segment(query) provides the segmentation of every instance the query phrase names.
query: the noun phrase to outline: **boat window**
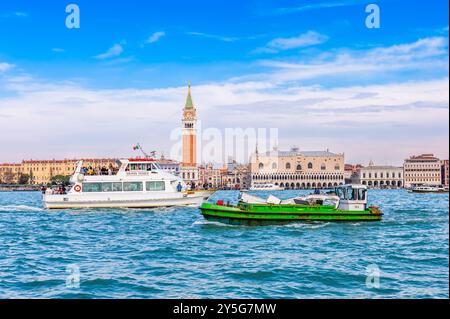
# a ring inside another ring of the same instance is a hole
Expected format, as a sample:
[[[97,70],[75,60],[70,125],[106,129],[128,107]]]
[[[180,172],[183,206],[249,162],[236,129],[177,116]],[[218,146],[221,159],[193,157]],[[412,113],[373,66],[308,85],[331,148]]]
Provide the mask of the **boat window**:
[[[102,183],[102,192],[111,192],[112,190],[112,183]]]
[[[364,189],[359,189],[358,192],[358,200],[365,200],[366,196],[366,190]]]
[[[349,200],[357,200],[358,198],[358,189],[356,189],[348,188],[349,194]]]
[[[336,195],[341,199],[345,199],[345,194],[344,189],[340,188],[336,188],[335,191]]]
[[[102,190],[102,183],[83,183],[83,192],[101,192]]]
[[[149,181],[151,182],[146,182],[146,190],[149,191],[164,191],[165,189],[165,182],[163,181]]]
[[[142,191],[143,189],[143,183],[141,182],[124,182],[123,185],[123,190],[126,191]]]
[[[121,192],[122,190],[122,183],[120,182],[116,182],[112,183],[112,191],[115,192]]]

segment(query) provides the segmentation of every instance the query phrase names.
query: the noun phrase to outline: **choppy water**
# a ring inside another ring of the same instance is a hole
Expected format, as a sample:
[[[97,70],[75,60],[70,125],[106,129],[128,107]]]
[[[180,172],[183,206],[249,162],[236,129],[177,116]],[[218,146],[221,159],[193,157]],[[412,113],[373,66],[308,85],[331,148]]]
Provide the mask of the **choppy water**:
[[[150,210],[69,210],[49,211],[42,209],[40,193],[0,193],[0,298],[179,298],[391,298],[449,298],[449,199],[447,194],[410,194],[403,190],[374,190],[369,193],[371,203],[380,205],[385,214],[383,222],[361,223],[309,223],[258,227],[230,226],[204,221],[197,208],[173,208]],[[380,270],[379,289],[375,280],[365,284],[368,271],[375,271]],[[219,192],[215,197],[236,200],[237,192]],[[294,191],[284,191],[278,196],[286,198],[298,193]]]

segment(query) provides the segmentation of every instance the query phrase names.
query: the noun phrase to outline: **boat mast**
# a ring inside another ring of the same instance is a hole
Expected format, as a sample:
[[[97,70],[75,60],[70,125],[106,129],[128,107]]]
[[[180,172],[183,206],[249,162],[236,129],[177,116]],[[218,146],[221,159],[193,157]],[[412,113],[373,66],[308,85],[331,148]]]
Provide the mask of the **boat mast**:
[[[156,151],[153,151],[149,153],[152,155],[148,155],[144,150],[140,144],[141,143],[137,143],[135,147],[133,148],[136,150],[140,150],[146,159],[147,158],[151,158],[152,156],[154,157],[156,153]]]

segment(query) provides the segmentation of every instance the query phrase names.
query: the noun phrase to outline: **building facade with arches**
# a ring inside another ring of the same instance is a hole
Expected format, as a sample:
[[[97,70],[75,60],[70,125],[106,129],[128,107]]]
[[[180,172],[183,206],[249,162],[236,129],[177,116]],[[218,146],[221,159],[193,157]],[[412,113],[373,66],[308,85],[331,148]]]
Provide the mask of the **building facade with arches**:
[[[376,166],[371,162],[369,166],[361,168],[357,174],[357,183],[365,185],[371,188],[400,188],[404,187],[404,176],[403,167],[389,166]]]
[[[344,158],[344,154],[336,154],[328,151],[301,151],[294,149],[290,151],[273,151],[260,154],[257,152],[251,156],[251,183],[258,182],[267,182],[288,189],[298,189],[329,188],[344,184],[344,169],[345,165]]]

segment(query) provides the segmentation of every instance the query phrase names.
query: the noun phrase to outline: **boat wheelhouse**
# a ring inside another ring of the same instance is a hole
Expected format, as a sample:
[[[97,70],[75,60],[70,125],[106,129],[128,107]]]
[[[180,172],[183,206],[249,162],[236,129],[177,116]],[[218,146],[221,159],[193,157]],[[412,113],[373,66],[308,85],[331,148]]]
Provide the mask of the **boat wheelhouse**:
[[[213,193],[213,191],[189,191],[180,177],[161,170],[157,160],[149,158],[137,158],[133,159],[118,160],[119,167],[117,171],[108,170],[101,174],[94,174],[93,170],[83,167],[83,161],[78,162],[76,169],[70,180],[71,186],[68,192],[64,194],[56,194],[50,190],[44,194],[43,198],[46,208],[104,208],[119,207],[138,208],[185,205],[199,205]]]

